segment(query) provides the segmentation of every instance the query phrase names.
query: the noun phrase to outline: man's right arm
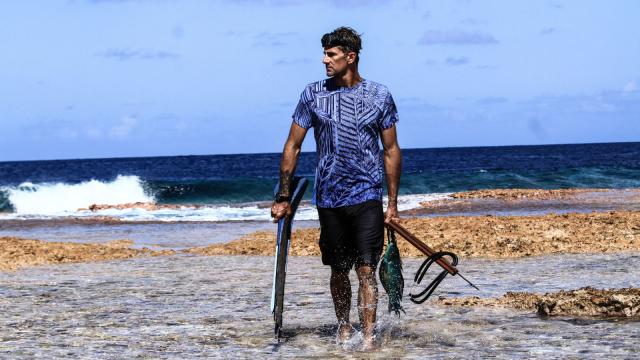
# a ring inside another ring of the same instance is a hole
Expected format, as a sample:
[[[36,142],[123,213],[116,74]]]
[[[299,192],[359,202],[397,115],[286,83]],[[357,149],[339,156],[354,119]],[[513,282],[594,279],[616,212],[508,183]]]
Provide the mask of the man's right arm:
[[[298,157],[301,151],[301,147],[308,130],[293,122],[292,123],[289,134],[283,150],[280,166],[280,183],[278,195],[282,197],[291,197],[291,184],[292,179],[297,163]],[[288,201],[276,202],[272,203],[271,215],[276,221],[285,216],[289,216],[291,212]]]

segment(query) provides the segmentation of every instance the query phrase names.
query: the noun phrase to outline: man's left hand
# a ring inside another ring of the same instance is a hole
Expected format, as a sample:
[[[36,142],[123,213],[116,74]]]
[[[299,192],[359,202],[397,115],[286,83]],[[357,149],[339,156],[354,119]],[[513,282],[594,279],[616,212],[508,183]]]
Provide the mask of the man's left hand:
[[[279,219],[283,218],[284,217],[289,216],[292,214],[292,210],[290,206],[290,203],[287,201],[278,202],[274,201],[271,208],[271,214],[274,223],[277,223]]]
[[[394,202],[390,202],[387,207],[385,214],[385,218],[384,222],[387,223],[393,220],[394,221],[396,222],[400,220],[397,208],[397,204]]]

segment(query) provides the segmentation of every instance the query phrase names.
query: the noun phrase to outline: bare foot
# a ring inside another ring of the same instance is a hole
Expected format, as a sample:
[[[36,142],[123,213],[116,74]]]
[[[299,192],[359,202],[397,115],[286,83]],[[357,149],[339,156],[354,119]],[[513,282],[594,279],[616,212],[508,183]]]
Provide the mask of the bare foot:
[[[369,351],[377,349],[377,345],[375,341],[375,337],[374,335],[370,335],[370,336],[365,335],[363,340],[362,343],[362,350],[365,351]]]
[[[337,338],[338,343],[344,343],[350,340],[351,337],[353,333],[353,327],[348,323],[341,323],[340,325],[339,323]]]

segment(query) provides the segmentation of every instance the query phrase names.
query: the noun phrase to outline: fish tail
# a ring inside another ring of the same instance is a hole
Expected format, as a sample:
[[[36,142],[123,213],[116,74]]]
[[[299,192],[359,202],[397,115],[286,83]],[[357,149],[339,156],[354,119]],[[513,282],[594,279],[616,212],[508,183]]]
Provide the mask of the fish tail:
[[[401,315],[400,311],[406,315],[406,311],[404,309],[401,305],[397,304],[398,305],[390,306],[389,309],[389,313],[394,312],[399,318]]]

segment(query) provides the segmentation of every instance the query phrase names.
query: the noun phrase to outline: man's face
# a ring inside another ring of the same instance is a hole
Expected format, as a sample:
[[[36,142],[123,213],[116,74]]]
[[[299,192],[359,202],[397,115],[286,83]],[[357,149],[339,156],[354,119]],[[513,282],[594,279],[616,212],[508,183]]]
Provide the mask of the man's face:
[[[324,56],[322,61],[326,68],[326,73],[328,77],[332,77],[346,73],[347,66],[355,60],[355,53],[349,53],[347,54],[342,51],[340,47],[334,47],[328,48],[324,48]]]

